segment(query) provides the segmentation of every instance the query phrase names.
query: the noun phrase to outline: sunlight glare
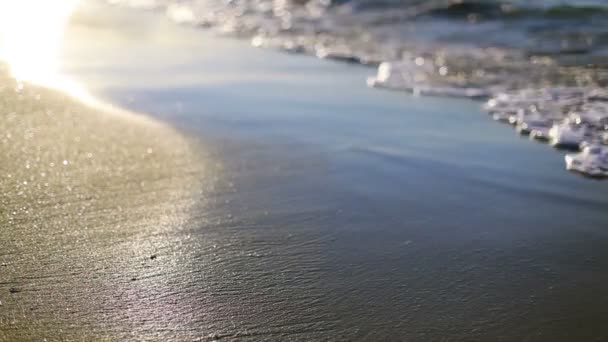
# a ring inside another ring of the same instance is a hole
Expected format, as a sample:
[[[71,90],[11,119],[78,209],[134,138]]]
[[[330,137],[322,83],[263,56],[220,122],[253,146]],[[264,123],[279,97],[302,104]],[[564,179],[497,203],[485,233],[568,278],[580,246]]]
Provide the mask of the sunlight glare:
[[[80,0],[0,0],[0,58],[9,66],[11,74],[15,79],[59,89],[84,100],[90,99],[89,95],[76,83],[60,75],[59,70],[59,57],[64,31],[70,17]]]

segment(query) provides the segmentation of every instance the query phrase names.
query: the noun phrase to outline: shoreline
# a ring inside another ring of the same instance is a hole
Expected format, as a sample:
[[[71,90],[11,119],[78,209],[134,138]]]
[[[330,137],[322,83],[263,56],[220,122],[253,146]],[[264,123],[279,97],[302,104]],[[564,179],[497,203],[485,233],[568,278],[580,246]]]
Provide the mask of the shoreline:
[[[490,84],[486,87],[460,84],[459,78],[466,73],[476,73],[438,65],[422,51],[421,56],[417,57],[408,53],[407,58],[403,56],[380,60],[361,58],[361,51],[318,45],[307,46],[304,37],[293,37],[260,33],[256,35],[246,30],[241,32],[238,27],[223,33],[230,39],[238,39],[253,47],[266,49],[282,53],[316,58],[320,60],[370,68],[375,73],[365,78],[369,87],[400,92],[417,96],[468,99],[478,102],[482,111],[489,114],[497,122],[510,122],[517,132],[535,142],[546,143],[558,149],[566,148],[572,153],[562,158],[562,168],[571,173],[598,180],[608,178],[608,158],[608,135],[605,123],[608,119],[604,114],[608,108],[607,93],[597,82],[586,83],[580,80],[573,83],[567,83],[563,80],[554,84],[541,86],[543,82],[528,87],[501,86]],[[198,19],[198,10],[185,2],[184,6],[172,4],[149,7],[119,2],[112,5],[128,10],[152,11],[174,24],[185,26],[216,36],[222,35],[221,25],[203,17]],[[588,76],[579,79],[593,78],[594,73],[580,66],[573,69],[571,76],[581,73]],[[543,56],[532,56],[536,62],[521,60],[520,64],[538,65],[530,70],[548,66],[539,62]],[[467,57],[465,50],[450,57],[457,59],[474,58],[474,53]],[[586,147],[591,145],[599,155],[589,154]],[[444,56],[438,55],[436,60],[446,62]],[[506,48],[503,57],[511,55]],[[495,48],[498,57],[500,48]],[[420,78],[427,81],[412,81]],[[551,73],[559,74],[557,69]]]
[[[592,183],[556,169],[559,162],[544,146],[527,143],[481,115],[474,101],[415,97],[371,90],[359,82],[368,71],[358,67],[252,48],[241,41],[211,37],[197,30],[175,25],[155,14],[104,9],[72,26],[73,50],[65,55],[66,68],[98,97],[163,122],[197,142],[177,163],[167,163],[183,140],[162,125],[143,130],[106,117],[113,130],[98,131],[103,122],[81,134],[81,145],[105,149],[111,168],[97,168],[101,173],[117,171],[115,166],[124,165],[129,179],[153,178],[152,187],[114,177],[100,179],[93,187],[71,188],[77,194],[97,189],[92,199],[67,194],[39,204],[50,216],[20,216],[2,236],[14,253],[0,256],[24,261],[6,266],[13,278],[3,284],[0,337],[66,339],[90,338],[113,340],[146,339],[204,340],[225,339],[260,340],[497,340],[589,340],[608,336],[603,320],[608,246],[605,183]],[[146,160],[148,141],[159,143],[158,159]],[[80,177],[78,172],[56,178],[59,187]],[[45,134],[49,144],[61,146],[61,134]],[[112,134],[111,149],[94,136]],[[74,120],[65,136],[75,133],[80,121]],[[159,215],[167,220],[161,226],[153,219]],[[189,208],[184,216],[172,206]],[[189,165],[192,155],[202,164]],[[99,203],[83,208],[87,200]],[[52,157],[61,160],[62,150]]]

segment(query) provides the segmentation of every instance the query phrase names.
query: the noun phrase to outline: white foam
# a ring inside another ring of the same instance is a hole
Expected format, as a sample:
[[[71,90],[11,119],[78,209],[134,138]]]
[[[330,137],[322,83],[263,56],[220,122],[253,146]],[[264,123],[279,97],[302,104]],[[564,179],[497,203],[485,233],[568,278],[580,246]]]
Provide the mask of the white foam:
[[[608,148],[597,144],[586,144],[580,153],[567,154],[565,157],[566,167],[567,170],[578,172],[593,177],[608,177]]]
[[[431,63],[428,63],[419,57],[415,59],[395,62],[383,62],[378,67],[376,76],[368,78],[368,85],[374,87],[405,91],[410,92],[416,95],[431,96],[458,97],[473,98],[486,97],[490,95],[488,91],[480,88],[443,85],[433,85],[429,82],[433,74],[439,73],[441,68],[438,68]]]
[[[562,148],[575,149],[579,149],[581,144],[586,140],[584,139],[588,136],[587,129],[583,126],[577,126],[567,121],[565,122],[553,125],[553,127],[548,132],[550,143],[553,146]]]
[[[576,87],[558,87],[539,89],[523,89],[518,91],[502,92],[495,95],[484,104],[483,109],[491,113],[496,120],[512,123],[521,134],[529,134],[531,139],[547,141],[554,147],[583,151],[577,154],[567,154],[566,159],[566,169],[596,177],[604,175],[607,158],[606,147],[602,144],[608,144],[608,91],[596,88]]]

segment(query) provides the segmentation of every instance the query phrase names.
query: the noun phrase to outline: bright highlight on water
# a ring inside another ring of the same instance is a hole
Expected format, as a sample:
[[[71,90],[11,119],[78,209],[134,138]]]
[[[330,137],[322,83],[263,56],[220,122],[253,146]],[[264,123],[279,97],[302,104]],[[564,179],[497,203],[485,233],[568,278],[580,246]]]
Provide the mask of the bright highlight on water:
[[[43,0],[21,0],[17,1],[3,0],[0,4],[0,57],[10,65],[11,73],[18,79],[50,84],[58,81],[59,55],[64,29],[71,14],[77,4],[78,0],[47,1]]]
[[[70,17],[81,0],[60,0],[56,1],[36,0],[1,0],[0,5],[0,60],[8,64],[12,76],[18,80],[59,89],[92,105],[99,105],[98,101],[93,98],[82,86],[60,74],[60,53],[62,45],[64,31]]]

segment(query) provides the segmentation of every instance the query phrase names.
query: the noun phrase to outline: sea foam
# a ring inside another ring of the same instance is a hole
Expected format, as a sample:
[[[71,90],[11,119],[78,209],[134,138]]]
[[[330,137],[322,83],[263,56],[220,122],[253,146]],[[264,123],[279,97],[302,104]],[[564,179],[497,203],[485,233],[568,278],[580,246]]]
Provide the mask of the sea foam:
[[[537,140],[548,141],[556,146],[574,148],[582,142],[605,143],[608,71],[605,63],[608,40],[601,38],[608,34],[608,9],[603,1],[569,2],[535,1],[514,1],[507,4],[500,1],[403,0],[392,2],[363,0],[106,0],[114,4],[165,11],[168,17],[179,23],[208,28],[220,33],[247,39],[256,47],[274,48],[291,53],[305,53],[320,58],[379,67],[376,75],[367,80],[371,87],[404,91],[419,95],[459,97],[490,100],[483,106],[497,120],[513,124],[519,132]]]

